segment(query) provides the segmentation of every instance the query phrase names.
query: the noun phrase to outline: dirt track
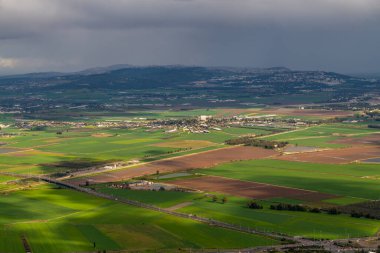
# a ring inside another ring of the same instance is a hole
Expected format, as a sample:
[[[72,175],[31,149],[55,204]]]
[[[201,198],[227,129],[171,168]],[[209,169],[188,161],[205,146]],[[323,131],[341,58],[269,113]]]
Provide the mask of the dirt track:
[[[169,159],[157,161],[144,165],[122,170],[117,170],[77,179],[70,179],[69,182],[78,185],[83,184],[87,181],[94,183],[101,183],[119,181],[141,176],[154,174],[158,171],[162,173],[189,170],[187,169],[208,168],[223,163],[234,161],[258,159],[277,155],[276,151],[254,147],[235,146],[226,148],[215,150]]]
[[[296,199],[313,202],[335,197],[334,195],[327,194],[311,191],[299,189],[285,187],[253,182],[244,181],[220,177],[210,176],[204,176],[197,178],[187,179],[171,181],[170,183],[183,187],[186,187],[203,191],[220,192],[232,195],[257,199],[268,199],[278,197],[289,197]]]

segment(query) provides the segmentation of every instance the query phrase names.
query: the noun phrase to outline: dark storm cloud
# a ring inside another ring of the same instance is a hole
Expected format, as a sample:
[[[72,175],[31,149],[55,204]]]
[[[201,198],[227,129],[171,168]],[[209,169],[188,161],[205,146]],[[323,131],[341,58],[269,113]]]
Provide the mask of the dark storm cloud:
[[[131,0],[0,0],[0,73],[11,72],[51,70],[68,70],[119,63],[142,64],[181,64],[247,66],[261,67],[281,65],[301,69],[322,69],[346,72],[377,71],[380,64],[380,1],[374,0]]]

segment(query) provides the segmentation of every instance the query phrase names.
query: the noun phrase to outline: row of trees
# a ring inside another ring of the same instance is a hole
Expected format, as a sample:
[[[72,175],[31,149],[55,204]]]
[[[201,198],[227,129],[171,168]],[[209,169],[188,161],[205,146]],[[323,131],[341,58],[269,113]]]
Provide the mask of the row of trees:
[[[226,203],[227,201],[227,197],[223,196],[220,200],[222,204]],[[218,202],[219,198],[215,195],[213,195],[212,198],[212,202]]]
[[[251,202],[248,202],[247,206],[249,207],[247,208],[254,209],[263,209],[263,206],[254,201],[250,201]]]
[[[355,211],[352,211],[351,213],[351,217],[360,218],[364,217],[362,218],[373,219],[377,219],[376,216],[374,216],[368,213],[359,212]]]
[[[332,215],[336,215],[340,214],[340,211],[336,208],[332,207],[332,208],[323,209],[315,207],[311,207],[304,205],[294,204],[296,205],[280,203],[278,204],[274,204],[270,205],[270,209],[275,210],[281,210],[294,211],[307,212],[318,213],[325,212]]]
[[[245,137],[241,137],[233,139],[232,139],[225,141],[226,144],[231,145],[242,145],[249,146],[262,147],[268,149],[280,148],[285,147],[288,143],[289,142],[284,142],[274,141],[268,140],[258,139],[252,136],[243,136]]]
[[[295,211],[299,211],[304,212],[308,210],[308,207],[301,205],[296,205],[280,203],[278,204],[274,204],[270,205],[270,209],[275,210],[280,210]]]
[[[170,150],[164,153],[162,153],[162,155],[167,154],[171,154],[181,152],[192,150],[192,147],[188,147],[184,148],[179,148],[174,150]],[[148,154],[143,157],[146,158],[157,156],[159,154]]]
[[[376,219],[380,219],[380,201],[368,201],[366,202],[358,203],[340,207],[339,210],[343,213],[350,214],[352,218],[353,217],[360,218]]]
[[[283,211],[281,210],[292,211],[307,212],[318,213],[325,212],[332,215],[337,215],[341,213],[338,209],[334,208],[323,209],[319,208],[296,204],[295,205],[291,204],[279,203],[278,204],[274,204],[270,205],[270,209],[272,210],[276,210]],[[263,209],[263,206],[258,203],[254,201],[250,201],[247,203],[247,207],[251,209]]]

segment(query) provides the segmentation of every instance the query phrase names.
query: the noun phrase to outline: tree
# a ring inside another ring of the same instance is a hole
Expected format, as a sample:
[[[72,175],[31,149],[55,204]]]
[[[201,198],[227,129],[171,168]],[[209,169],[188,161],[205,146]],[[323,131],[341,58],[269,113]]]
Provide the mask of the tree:
[[[322,211],[318,208],[312,208],[311,207],[310,212],[315,213],[319,213]]]
[[[331,208],[327,210],[327,213],[333,215],[337,215],[341,213],[335,208]]]
[[[157,180],[159,177],[160,171],[158,170],[157,169],[156,174]]]
[[[248,208],[253,209],[263,209],[263,206],[253,201],[251,201],[247,203],[248,207]]]

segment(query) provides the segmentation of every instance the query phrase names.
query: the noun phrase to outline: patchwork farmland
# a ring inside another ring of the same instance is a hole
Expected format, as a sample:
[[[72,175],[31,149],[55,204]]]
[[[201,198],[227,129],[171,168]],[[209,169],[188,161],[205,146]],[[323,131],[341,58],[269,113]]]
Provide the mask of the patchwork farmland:
[[[335,115],[331,113],[322,116],[323,111],[308,111],[308,115],[296,111],[273,109],[283,124],[292,124],[295,116],[311,120],[310,125],[292,128],[265,126],[235,126],[235,116],[227,120],[232,126],[215,126],[204,132],[181,130],[170,125],[162,129],[150,128],[148,123],[142,127],[125,128],[88,126],[84,127],[50,128],[39,130],[9,128],[2,130],[4,136],[0,138],[0,205],[8,207],[0,210],[0,252],[25,252],[25,239],[33,252],[67,252],[118,251],[122,250],[176,252],[183,250],[239,249],[260,246],[279,248],[290,239],[297,241],[300,236],[306,238],[301,243],[312,243],[316,239],[346,240],[350,238],[376,236],[379,232],[380,220],[369,215],[377,212],[367,208],[378,202],[380,170],[377,160],[379,156],[379,132],[362,123],[313,123],[314,118],[331,120]],[[283,148],[271,148],[262,146],[226,145],[227,140],[246,136],[260,140],[289,143]],[[268,109],[232,109],[209,112],[216,117],[228,117],[235,113],[256,120],[272,110]],[[52,179],[93,191],[92,195],[39,181],[39,177]],[[207,223],[191,220],[188,216],[227,224],[235,229],[211,226]],[[128,205],[129,200],[163,209],[164,212]],[[180,116],[179,112],[172,113],[162,112],[156,114],[160,121],[169,115]],[[207,112],[195,110],[182,118]],[[144,184],[141,188],[131,189],[128,184]],[[351,117],[352,112],[337,112],[340,116]],[[353,210],[362,210],[359,218],[352,215]],[[173,216],[166,212],[176,212],[185,217]],[[95,193],[106,194],[107,199],[99,198]],[[248,206],[253,203],[260,208],[254,210]],[[246,233],[244,228],[255,233]]]
[[[187,155],[177,158],[167,159],[149,163],[145,165],[133,167],[131,168],[118,170],[78,179],[69,180],[69,182],[76,184],[83,184],[87,181],[94,183],[100,183],[124,180],[131,179],[131,178],[154,174],[158,172],[161,173],[165,173],[200,168],[208,168],[223,163],[242,160],[249,160],[276,156],[278,153],[274,151],[259,148],[239,146],[240,147],[231,147],[194,154]]]

